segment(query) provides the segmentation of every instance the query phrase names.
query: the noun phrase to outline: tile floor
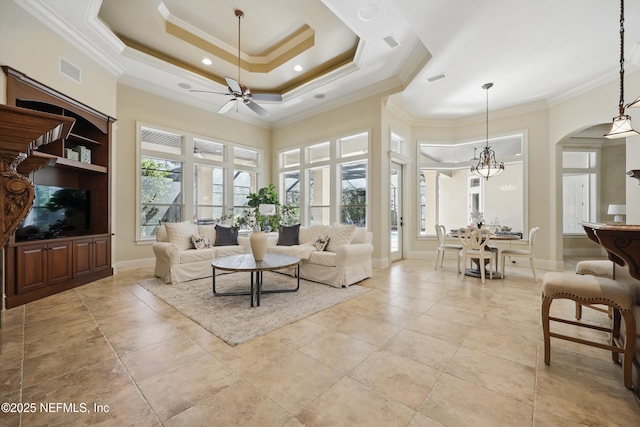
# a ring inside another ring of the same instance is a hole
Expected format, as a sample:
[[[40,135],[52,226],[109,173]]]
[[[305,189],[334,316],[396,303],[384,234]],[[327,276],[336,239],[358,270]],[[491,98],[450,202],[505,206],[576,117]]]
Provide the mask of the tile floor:
[[[374,272],[374,277],[361,283],[372,291],[237,347],[230,347],[134,283],[153,274],[149,269],[122,272],[109,278],[5,312],[0,349],[0,401],[23,404],[24,413],[0,413],[0,426],[74,425],[201,426],[466,426],[640,426],[640,407],[631,392],[623,387],[620,368],[612,362],[609,352],[558,340],[552,341],[551,367],[544,366],[540,321],[540,283],[534,283],[528,268],[507,268],[508,279],[487,281],[456,275],[454,261],[446,260],[443,269],[433,270],[433,260],[408,260]],[[585,309],[585,318],[598,323],[607,321],[604,314]],[[573,314],[572,303],[553,302],[552,310]],[[566,270],[573,270],[575,265],[568,261]]]

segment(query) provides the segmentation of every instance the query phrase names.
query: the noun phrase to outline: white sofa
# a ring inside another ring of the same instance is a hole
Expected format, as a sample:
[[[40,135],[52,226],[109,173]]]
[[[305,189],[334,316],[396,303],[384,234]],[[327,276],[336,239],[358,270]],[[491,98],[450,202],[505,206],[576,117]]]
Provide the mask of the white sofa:
[[[239,238],[237,245],[215,246],[216,238],[216,225],[198,225],[187,222],[180,223],[169,223],[159,226],[156,237],[157,241],[152,245],[156,260],[154,274],[168,283],[176,283],[206,277],[211,277],[212,272],[211,261],[216,258],[225,256],[249,253],[248,239]],[[190,235],[205,236],[210,242],[210,247],[199,249],[194,248]]]
[[[334,225],[314,225],[307,227],[300,227],[298,237],[298,244],[290,246],[277,246],[277,238],[269,238],[268,253],[276,253],[297,256],[302,259],[300,267],[300,277],[309,280],[337,287],[346,287],[372,276],[372,265],[371,258],[373,250],[372,240],[373,234],[363,228],[336,224]],[[323,250],[316,250],[313,244],[318,236],[329,236],[329,245]]]

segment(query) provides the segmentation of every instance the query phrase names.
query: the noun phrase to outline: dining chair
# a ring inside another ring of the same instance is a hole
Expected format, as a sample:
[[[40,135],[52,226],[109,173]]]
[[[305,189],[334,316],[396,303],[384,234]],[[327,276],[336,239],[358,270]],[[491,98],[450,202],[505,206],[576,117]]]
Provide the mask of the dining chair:
[[[438,243],[437,254],[436,259],[435,268],[437,268],[439,259],[440,261],[440,267],[442,267],[444,256],[447,251],[455,252],[457,257],[458,268],[458,272],[460,272],[460,252],[462,249],[462,245],[453,244],[449,244],[445,243],[446,231],[445,225],[437,224],[435,226]]]
[[[528,249],[504,249],[500,252],[502,267],[501,271],[503,279],[505,275],[505,261],[506,257],[515,258],[528,258],[530,261],[530,263],[533,274],[534,281],[537,282],[537,278],[535,265],[534,246],[536,236],[540,228],[538,227],[532,227],[529,233]]]
[[[489,259],[489,270],[490,278],[493,278],[493,265],[494,253],[486,247],[490,239],[490,230],[486,229],[480,229],[473,227],[469,228],[460,230],[458,235],[463,247],[461,252],[462,256],[463,266],[467,266],[467,259],[477,259],[481,277],[481,282],[485,284],[485,261]]]

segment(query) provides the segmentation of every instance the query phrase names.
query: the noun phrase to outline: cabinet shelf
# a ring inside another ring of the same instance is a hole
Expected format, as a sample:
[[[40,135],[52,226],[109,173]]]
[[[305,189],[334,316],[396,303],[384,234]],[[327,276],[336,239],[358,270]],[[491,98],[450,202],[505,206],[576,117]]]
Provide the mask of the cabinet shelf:
[[[67,139],[67,140],[77,142],[89,143],[92,144],[99,145],[103,144],[101,142],[94,139],[89,138],[72,132],[73,133],[70,133]]]
[[[56,164],[57,166],[70,167],[68,168],[80,169],[99,173],[103,173],[105,174],[109,171],[107,167],[89,163],[82,162],[62,157],[57,157]]]

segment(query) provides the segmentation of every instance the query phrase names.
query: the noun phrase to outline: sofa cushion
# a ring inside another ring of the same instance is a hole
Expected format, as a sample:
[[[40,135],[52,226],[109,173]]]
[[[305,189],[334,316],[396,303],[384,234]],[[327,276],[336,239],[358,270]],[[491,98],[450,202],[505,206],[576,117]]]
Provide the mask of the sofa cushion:
[[[353,236],[351,243],[353,244],[366,243],[367,232],[366,228],[362,227],[356,227]]]
[[[156,241],[161,242],[168,242],[168,236],[167,232],[166,227],[165,225],[159,225],[156,231]]]
[[[315,251],[311,253],[311,254],[307,262],[319,265],[331,267],[336,267],[336,253],[332,252],[322,251]]]
[[[206,261],[215,259],[216,249],[212,248],[198,250],[194,249],[185,250],[180,252],[180,264],[186,264],[201,261]]]
[[[208,237],[204,235],[196,236],[198,235],[191,235],[190,238],[194,248],[197,250],[208,248],[211,246],[210,241]]]
[[[299,234],[300,224],[289,226],[284,226],[280,227],[278,237],[277,246],[289,246],[298,245],[298,240]]]
[[[220,246],[215,248],[215,258],[218,258],[226,256],[237,255],[244,254],[244,247],[237,245],[235,246],[231,245],[229,246]]]
[[[351,243],[353,236],[355,232],[355,225],[351,224],[335,224],[331,226],[329,237],[329,241],[325,251],[334,252],[336,251],[338,247],[346,245]]]
[[[200,224],[199,226],[198,224],[198,234],[206,236],[210,241],[213,245],[216,239],[216,234],[215,230],[216,224],[208,224],[204,225]]]
[[[198,230],[196,225],[189,222],[183,222],[179,223],[165,223],[169,243],[175,244],[180,250],[184,250],[193,248],[190,236],[198,234]]]
[[[237,239],[238,235],[238,229],[233,227],[217,225],[215,227],[216,233],[214,246],[223,246],[238,245]]]
[[[312,243],[316,240],[317,236],[325,235],[329,235],[330,230],[331,226],[329,225],[316,224],[306,227],[301,227],[299,233],[299,244]]]

